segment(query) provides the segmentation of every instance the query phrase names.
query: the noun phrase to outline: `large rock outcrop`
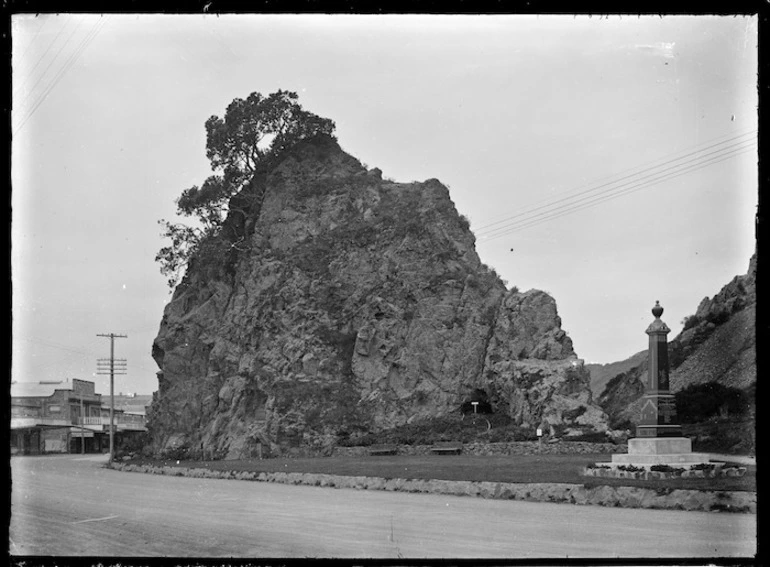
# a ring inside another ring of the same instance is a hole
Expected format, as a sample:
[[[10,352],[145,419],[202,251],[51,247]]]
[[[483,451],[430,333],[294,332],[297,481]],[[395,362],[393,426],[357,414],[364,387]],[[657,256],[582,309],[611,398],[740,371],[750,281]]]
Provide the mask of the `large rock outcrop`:
[[[193,261],[165,311],[152,353],[159,366],[159,386],[149,412],[149,427],[156,451],[182,446],[193,452],[236,459],[261,453],[282,454],[300,447],[329,448],[342,439],[456,411],[469,392],[484,390],[495,411],[505,412],[522,425],[536,425],[543,419],[569,428],[606,430],[606,416],[590,397],[589,377],[561,325],[553,298],[540,291],[507,290],[501,279],[478,259],[467,221],[457,213],[446,187],[434,178],[421,183],[394,183],[341,150],[332,138],[322,137],[303,142],[254,176],[250,186],[233,198],[221,236]]]

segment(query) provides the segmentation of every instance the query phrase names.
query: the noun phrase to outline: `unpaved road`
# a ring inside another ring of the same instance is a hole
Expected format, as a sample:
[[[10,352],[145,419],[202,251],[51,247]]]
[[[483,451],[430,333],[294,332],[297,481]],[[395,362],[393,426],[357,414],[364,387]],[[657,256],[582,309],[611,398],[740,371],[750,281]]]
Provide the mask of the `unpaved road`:
[[[753,557],[756,551],[756,515],[749,514],[711,513],[611,508],[376,491],[362,491],[229,480],[185,478],[122,472],[102,468],[104,456],[12,457],[12,495],[9,551],[13,555],[101,556],[242,557],[430,558],[699,557]]]

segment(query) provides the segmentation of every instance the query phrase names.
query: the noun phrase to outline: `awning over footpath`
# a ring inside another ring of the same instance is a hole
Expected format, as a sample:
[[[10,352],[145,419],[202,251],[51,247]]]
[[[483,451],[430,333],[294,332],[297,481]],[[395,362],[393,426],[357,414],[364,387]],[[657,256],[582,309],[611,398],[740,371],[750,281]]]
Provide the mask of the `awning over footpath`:
[[[71,427],[70,430],[71,435],[76,438],[80,437],[89,438],[94,438],[94,431],[87,428]]]
[[[56,428],[69,427],[72,425],[70,421],[65,419],[44,418],[36,417],[11,417],[11,429],[26,429],[38,427],[45,427]]]

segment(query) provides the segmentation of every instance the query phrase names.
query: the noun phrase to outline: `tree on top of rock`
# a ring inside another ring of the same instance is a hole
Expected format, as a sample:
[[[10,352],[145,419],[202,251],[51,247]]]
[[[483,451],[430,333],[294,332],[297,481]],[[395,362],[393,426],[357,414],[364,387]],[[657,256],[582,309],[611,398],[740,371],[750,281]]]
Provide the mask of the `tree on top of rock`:
[[[204,123],[207,134],[206,153],[215,174],[207,178],[200,187],[194,186],[184,190],[176,202],[178,215],[196,218],[200,227],[193,227],[164,220],[159,221],[164,228],[163,236],[171,240],[170,245],[162,248],[154,258],[160,263],[161,273],[168,278],[169,287],[174,287],[191,258],[200,252],[208,238],[218,233],[226,214],[226,209],[231,197],[237,193],[248,183],[261,163],[284,152],[301,140],[320,134],[333,136],[335,125],[333,121],[304,110],[298,102],[297,93],[279,90],[265,97],[256,91],[244,99],[236,98],[228,105],[224,117],[212,116]]]

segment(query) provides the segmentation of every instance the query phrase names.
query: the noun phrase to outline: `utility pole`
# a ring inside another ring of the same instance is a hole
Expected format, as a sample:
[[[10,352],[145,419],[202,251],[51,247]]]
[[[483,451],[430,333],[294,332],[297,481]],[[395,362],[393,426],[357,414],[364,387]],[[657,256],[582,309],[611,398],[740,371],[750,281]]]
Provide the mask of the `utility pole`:
[[[80,398],[80,409],[81,421],[80,425],[81,439],[81,454],[85,454],[84,444],[85,440],[85,436],[84,432],[85,428],[85,419],[83,398],[83,394],[81,389]]]
[[[100,337],[106,337],[110,339],[110,359],[99,359],[97,362],[97,374],[103,375],[110,374],[110,399],[109,430],[110,449],[109,456],[109,464],[112,464],[114,456],[114,375],[125,375],[127,362],[126,359],[115,359],[114,354],[114,342],[116,338],[127,338],[127,336],[111,333],[107,334],[96,334]]]

